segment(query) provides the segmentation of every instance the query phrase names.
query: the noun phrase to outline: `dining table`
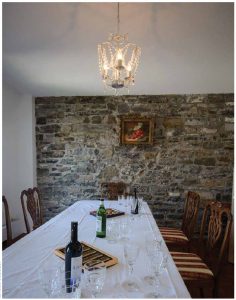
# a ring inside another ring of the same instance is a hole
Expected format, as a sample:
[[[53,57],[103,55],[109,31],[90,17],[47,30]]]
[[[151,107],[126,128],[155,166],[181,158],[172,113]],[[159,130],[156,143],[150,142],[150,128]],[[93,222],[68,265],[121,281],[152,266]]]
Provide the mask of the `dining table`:
[[[140,212],[136,215],[131,214],[129,206],[114,200],[105,200],[104,204],[106,208],[112,208],[124,212],[124,214],[116,217],[107,219],[107,230],[111,221],[113,224],[113,228],[116,228],[116,234],[113,240],[109,238],[109,234],[104,238],[100,238],[96,237],[96,216],[91,215],[90,212],[98,209],[99,205],[99,200],[79,200],[69,207],[3,251],[2,256],[2,298],[48,298],[39,280],[39,272],[46,266],[58,267],[63,268],[65,263],[63,259],[54,254],[56,249],[66,246],[70,240],[70,230],[72,221],[78,222],[78,240],[91,245],[117,258],[118,263],[108,268],[107,267],[105,283],[102,290],[99,295],[99,298],[147,298],[150,293],[157,288],[155,285],[150,285],[143,279],[152,272],[152,263],[148,254],[148,240],[157,240],[162,241],[161,246],[161,250],[167,259],[165,268],[162,271],[159,280],[159,298],[191,298],[191,297],[162,237],[156,222],[149,207],[147,202],[143,202]],[[124,252],[124,248],[126,243],[132,244],[137,246],[139,250],[133,269],[133,277],[137,282],[139,289],[136,291],[127,291],[123,285],[129,275],[127,261]],[[125,241],[119,234],[119,224],[130,219],[129,231]],[[92,297],[86,292],[86,286],[82,285],[81,292],[81,298],[88,298]]]

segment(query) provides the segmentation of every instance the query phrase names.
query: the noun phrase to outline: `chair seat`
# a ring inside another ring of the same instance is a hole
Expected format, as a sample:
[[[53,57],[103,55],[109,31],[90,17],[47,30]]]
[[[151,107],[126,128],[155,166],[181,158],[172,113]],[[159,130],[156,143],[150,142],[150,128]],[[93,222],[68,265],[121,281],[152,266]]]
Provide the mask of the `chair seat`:
[[[188,244],[189,240],[185,234],[181,230],[173,228],[165,227],[160,227],[160,231],[162,235],[164,240],[165,240],[166,244],[179,244],[184,245]]]
[[[197,280],[195,281],[204,280],[213,280],[214,276],[212,272],[199,256],[193,253],[181,252],[172,252],[174,251],[170,252],[175,263],[184,281],[192,281]]]

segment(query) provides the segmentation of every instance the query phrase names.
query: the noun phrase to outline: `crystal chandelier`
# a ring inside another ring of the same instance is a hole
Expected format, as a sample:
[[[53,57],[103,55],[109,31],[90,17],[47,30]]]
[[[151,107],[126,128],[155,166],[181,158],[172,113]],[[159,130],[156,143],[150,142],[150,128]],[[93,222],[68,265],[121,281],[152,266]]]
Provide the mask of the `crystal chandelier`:
[[[110,34],[109,40],[98,45],[98,49],[99,65],[100,71],[102,78],[105,87],[115,89],[117,94],[118,89],[125,88],[129,89],[130,85],[134,85],[134,77],[135,77],[141,53],[141,48],[136,45],[132,43],[128,43],[128,34],[122,35],[119,32],[120,19],[119,16],[119,4],[118,2],[117,25],[117,34]]]

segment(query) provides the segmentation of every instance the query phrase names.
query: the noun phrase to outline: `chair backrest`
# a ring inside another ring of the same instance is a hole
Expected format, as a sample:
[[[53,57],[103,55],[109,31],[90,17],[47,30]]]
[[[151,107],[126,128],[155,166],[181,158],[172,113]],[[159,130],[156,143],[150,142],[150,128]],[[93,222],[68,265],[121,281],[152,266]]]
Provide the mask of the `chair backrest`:
[[[21,193],[21,201],[24,217],[27,233],[37,228],[43,224],[41,210],[41,201],[39,189],[36,187],[32,188],[34,189],[29,188],[28,190],[23,190]],[[31,217],[32,225],[31,227],[30,224],[29,216]]]
[[[9,209],[6,197],[4,196],[2,196],[2,201],[4,206],[5,214],[6,227],[7,233],[7,246],[10,246],[12,243],[12,232],[11,221],[10,216]]]
[[[205,249],[204,258],[211,268],[216,276],[218,272],[229,244],[230,232],[232,224],[232,216],[230,206],[230,204],[212,200],[213,201],[209,201],[205,207],[202,220],[200,234],[200,244],[205,245]],[[205,238],[206,232],[207,234],[207,238]]]
[[[114,200],[118,199],[118,195],[121,195],[125,193],[127,186],[124,182],[103,182],[105,183],[101,183],[101,196],[102,198],[106,198],[109,200]]]
[[[184,210],[184,213],[181,230],[182,228],[182,230],[189,239],[191,239],[193,235],[195,226],[196,224],[198,213],[200,201],[200,198],[199,194],[195,193],[196,192],[189,191],[186,198]]]

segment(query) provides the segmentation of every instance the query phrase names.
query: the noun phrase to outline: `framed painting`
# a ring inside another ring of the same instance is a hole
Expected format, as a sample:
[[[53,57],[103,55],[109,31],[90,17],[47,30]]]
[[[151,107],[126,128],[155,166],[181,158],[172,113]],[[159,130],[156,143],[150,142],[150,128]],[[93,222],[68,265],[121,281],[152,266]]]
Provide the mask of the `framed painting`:
[[[132,144],[136,145],[143,144],[153,144],[154,119],[150,117],[144,117],[126,116],[121,118],[121,137],[120,135],[121,144]]]

